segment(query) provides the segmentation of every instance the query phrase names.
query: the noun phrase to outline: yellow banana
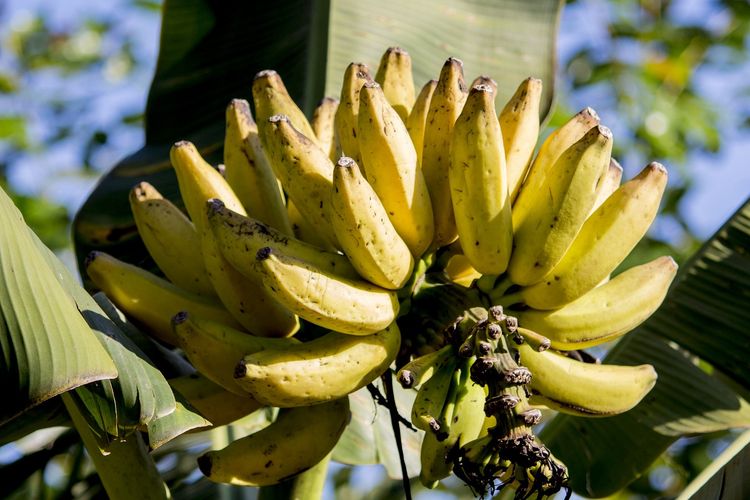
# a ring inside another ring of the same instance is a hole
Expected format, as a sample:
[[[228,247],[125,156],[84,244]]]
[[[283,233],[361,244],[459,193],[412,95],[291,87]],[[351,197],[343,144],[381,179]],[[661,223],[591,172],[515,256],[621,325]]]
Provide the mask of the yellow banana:
[[[499,116],[506,159],[509,195],[511,200],[515,199],[531,162],[538,138],[540,122],[539,109],[542,91],[542,81],[534,78],[527,78],[519,86],[515,93],[504,107]]]
[[[456,254],[451,256],[445,266],[444,270],[451,281],[465,287],[470,287],[473,282],[483,276],[471,264],[468,258],[463,254]]]
[[[493,96],[496,96],[498,87],[497,83],[494,79],[489,76],[485,75],[481,75],[476,77],[471,84],[470,89],[478,85],[485,85],[490,87]]]
[[[226,308],[243,327],[257,335],[271,337],[283,337],[295,333],[299,326],[297,318],[265,292],[259,282],[249,280],[233,268],[225,259],[219,249],[218,244],[208,223],[206,202],[213,198],[218,198],[230,209],[243,215],[247,215],[241,204],[224,178],[203,159],[192,144],[182,141],[173,147],[170,154],[177,176],[180,192],[187,209],[201,237],[201,250],[207,271],[217,295]]]
[[[422,383],[418,390],[412,406],[411,421],[414,426],[429,433],[438,434],[442,437],[446,434],[441,430],[440,417],[451,387],[451,382],[457,367],[458,360],[456,356],[452,354],[446,362],[436,366],[432,376]]]
[[[536,196],[537,200],[519,227],[514,226],[513,255],[508,267],[508,274],[513,284],[528,285],[541,281],[561,259],[573,241],[588,215],[596,197],[596,184],[608,169],[612,145],[612,135],[608,128],[600,126],[593,128],[581,139],[562,154],[546,177]]]
[[[210,451],[198,458],[198,467],[211,481],[246,486],[265,486],[278,483],[314,466],[330,452],[338,441],[351,417],[348,398],[338,400],[318,405],[282,410],[276,421],[258,432],[234,441],[222,450]]]
[[[535,206],[538,201],[538,196],[547,176],[552,170],[559,157],[569,148],[578,141],[592,128],[599,124],[599,117],[593,109],[587,107],[578,113],[561,127],[553,131],[542,144],[532,164],[529,168],[527,174],[515,199],[512,212],[514,229],[520,227],[528,214]]]
[[[530,386],[534,394],[530,400],[530,404],[543,404],[556,410],[577,415],[592,416],[609,416],[624,412],[632,408],[640,402],[656,383],[657,374],[652,365],[627,366],[584,363],[551,351],[539,352],[523,343],[518,348],[521,363],[533,373]]]
[[[274,228],[252,218],[241,215],[230,210],[219,200],[208,200],[208,219],[221,253],[232,266],[243,275],[257,280],[258,274],[255,257],[258,250],[264,247],[276,248],[291,256],[319,267],[335,275],[356,279],[361,277],[345,255],[322,249],[281,233]]]
[[[311,125],[321,148],[329,157],[333,162],[338,157],[335,136],[335,129],[334,122],[335,114],[339,104],[339,100],[331,97],[324,97],[314,111]]]
[[[262,275],[263,283],[267,291],[281,303],[304,319],[325,328],[354,335],[368,335],[384,329],[397,317],[399,305],[396,293],[361,280],[353,280],[332,275],[310,264],[266,247],[259,251],[257,255],[259,271]]]
[[[326,248],[331,249],[331,244],[325,241],[322,237],[316,230],[302,215],[296,207],[291,199],[287,199],[287,211],[288,217],[292,226],[293,232],[296,238],[307,243],[320,248]]]
[[[195,373],[167,380],[171,387],[188,401],[201,415],[207,419],[216,427],[231,423],[249,414],[263,406],[245,393],[241,396],[228,391],[198,373]]]
[[[215,383],[234,394],[247,396],[247,392],[242,389],[234,380],[234,369],[237,363],[246,355],[258,352],[268,348],[285,348],[299,342],[289,338],[281,339],[257,337],[217,322],[203,319],[196,315],[182,311],[172,318],[173,330],[178,342],[188,359],[198,371]]]
[[[337,247],[337,241],[331,225],[330,212],[330,199],[332,187],[333,164],[324,151],[319,148],[314,142],[295,129],[289,119],[282,115],[275,115],[268,119],[268,126],[261,130],[261,139],[268,158],[276,175],[280,180],[287,194],[302,215],[323,237],[331,247]]]
[[[317,142],[318,140],[311,125],[302,111],[290,96],[279,74],[272,70],[264,70],[255,75],[252,86],[252,92],[259,132],[262,135],[270,117],[276,115],[285,115],[296,130],[313,142]]]
[[[354,267],[363,278],[384,288],[396,290],[402,287],[410,277],[414,264],[414,260],[408,247],[398,234],[389,219],[386,210],[374,190],[363,176],[352,158],[343,157],[338,160],[333,177],[333,189],[331,199],[333,228],[342,249]]]
[[[415,91],[412,73],[412,62],[408,52],[399,47],[389,47],[383,55],[376,73],[375,80],[381,87],[388,102],[393,108],[405,124],[415,102]]]
[[[467,93],[463,75],[463,64],[459,59],[449,58],[443,65],[437,85],[431,99],[423,141],[422,168],[431,201],[434,220],[434,237],[431,248],[438,248],[453,242],[458,236],[450,197],[451,193],[449,183],[450,148],[453,127],[462,110]]]
[[[613,339],[630,331],[650,316],[662,302],[677,270],[677,265],[671,257],[664,256],[647,263],[626,270],[605,284],[601,285],[559,309],[548,311],[540,311],[532,309],[514,312],[521,325],[528,329],[542,333],[551,341],[551,347],[560,350],[571,350],[587,348]]]
[[[132,189],[129,196],[130,206],[139,234],[149,253],[166,277],[174,284],[188,291],[202,295],[215,296],[215,292],[207,274],[200,249],[200,238],[191,221],[173,203],[166,199],[149,183],[141,182]]]
[[[226,111],[226,129],[224,147],[225,178],[245,209],[256,219],[274,227],[283,233],[291,235],[292,229],[288,219],[283,197],[272,169],[267,160],[260,144],[257,127],[251,114],[248,101],[233,98]]]
[[[368,68],[365,64],[352,62],[346,69],[343,81],[340,102],[335,114],[334,122],[337,142],[340,148],[339,155],[353,158],[358,164],[362,164],[358,139],[358,120],[360,93],[363,84],[372,80]]]
[[[651,163],[634,178],[621,186],[588,218],[563,258],[542,282],[520,290],[518,295],[524,303],[535,309],[555,309],[576,299],[592,289],[611,273],[629,253],[646,232],[658,211],[659,204],[667,182],[667,171],[661,164]]]
[[[471,89],[462,112],[455,124],[451,144],[449,177],[453,210],[462,250],[474,269],[483,274],[502,274],[507,267],[511,252],[513,239],[513,231],[511,220],[511,201],[509,196],[502,135],[493,103],[493,92],[489,86],[479,85]]]
[[[188,311],[200,316],[232,325],[236,327],[240,326],[228,311],[216,299],[188,292],[145,270],[117,259],[105,253],[96,251],[89,254],[85,262],[86,272],[96,286],[100,289],[126,314],[147,327],[147,331],[160,340],[171,345],[177,345],[177,339],[171,328],[171,319],[177,312]]]
[[[620,185],[623,172],[623,170],[619,163],[613,158],[611,158],[609,166],[603,177],[598,181],[596,189],[596,198],[589,214],[593,213]]]
[[[360,106],[358,118],[359,145],[364,169],[367,179],[382,202],[395,229],[407,245],[415,257],[420,257],[430,244],[434,235],[432,205],[424,177],[417,165],[416,151],[403,122],[386,100],[384,95],[378,84],[372,82],[364,84],[359,94]]]
[[[276,349],[269,349],[244,357],[236,367],[235,382],[259,401],[269,406],[282,407],[308,406],[340,398],[363,387],[381,375],[394,360],[400,347],[400,331],[394,322],[383,330],[372,335],[362,336],[347,335],[336,332],[330,332],[312,341]]]
[[[422,162],[423,142],[426,126],[427,116],[432,96],[437,86],[437,80],[431,79],[422,88],[416,99],[415,103],[406,121],[407,129],[415,149],[417,157],[417,164],[421,167]]]
[[[452,345],[447,345],[437,350],[416,358],[402,367],[397,374],[397,379],[403,388],[419,387],[430,378],[438,370],[445,364],[450,363],[454,355]]]

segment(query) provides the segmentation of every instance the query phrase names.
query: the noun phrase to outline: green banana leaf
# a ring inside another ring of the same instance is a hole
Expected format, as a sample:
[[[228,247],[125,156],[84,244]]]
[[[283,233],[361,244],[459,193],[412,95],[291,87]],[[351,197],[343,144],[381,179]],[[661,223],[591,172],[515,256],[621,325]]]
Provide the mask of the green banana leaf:
[[[365,61],[375,73],[381,55],[388,46],[401,45],[413,55],[415,83],[419,87],[431,78],[436,78],[447,56],[462,57],[468,81],[480,74],[492,75],[499,83],[499,103],[504,102],[529,74],[544,80],[543,117],[550,109],[554,88],[556,35],[562,0],[506,0],[490,2],[479,0],[431,0],[362,2],[351,0],[322,0],[267,3],[208,0],[165,0],[160,52],[145,115],[145,147],[120,162],[100,182],[76,216],[74,223],[74,240],[79,266],[90,250],[104,250],[124,260],[142,265],[150,261],[133,224],[128,202],[128,192],[138,181],[148,181],[167,197],[179,203],[176,181],[168,160],[169,147],[182,138],[194,142],[211,163],[220,163],[223,144],[224,109],[232,98],[252,99],[250,91],[254,73],[271,67],[280,73],[291,95],[309,115],[324,93],[337,96],[344,69],[350,61]]]
[[[748,201],[724,225],[681,269],[661,308],[639,328],[622,339],[607,355],[605,363],[631,365],[653,363],[659,375],[655,388],[636,408],[619,416],[595,419],[558,415],[542,430],[541,437],[555,454],[569,466],[574,492],[592,497],[607,496],[617,491],[637,477],[680,435],[703,433],[737,427],[750,427],[750,405],[718,373],[746,389],[750,389],[747,360],[750,355],[750,332],[747,327],[747,307],[750,288],[750,201]],[[707,362],[711,363],[712,374],[702,368]]]
[[[0,427],[29,409],[55,396],[85,384],[104,379],[112,379],[119,374],[110,356],[80,314],[39,250],[30,230],[6,193],[0,189],[0,285],[0,347],[2,354],[0,365],[0,381],[4,389],[4,402],[0,410]]]

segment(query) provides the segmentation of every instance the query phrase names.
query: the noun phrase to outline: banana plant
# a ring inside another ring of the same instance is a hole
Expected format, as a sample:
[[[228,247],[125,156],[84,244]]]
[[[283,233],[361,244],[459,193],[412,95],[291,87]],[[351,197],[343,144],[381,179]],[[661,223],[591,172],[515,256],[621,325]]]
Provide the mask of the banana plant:
[[[283,75],[291,94],[308,116],[323,95],[337,95],[346,66],[353,58],[375,66],[385,46],[406,46],[414,58],[414,79],[420,84],[435,75],[446,58],[460,53],[466,73],[498,75],[499,103],[507,100],[519,81],[531,74],[546,82],[541,100],[543,117],[552,107],[555,39],[562,2],[555,0],[484,2],[383,1],[374,3],[334,0],[293,1],[277,5],[201,0],[164,2],[161,50],[147,105],[144,147],[115,166],[102,180],[74,220],[74,242],[80,263],[91,250],[104,250],[127,261],[143,264],[148,258],[131,215],[127,194],[135,183],[147,180],[179,205],[178,186],[169,162],[169,148],[176,140],[190,139],[207,159],[218,163],[223,145],[225,107],[233,97],[248,97],[254,73],[271,67]],[[165,378],[185,373],[185,365],[147,340],[101,295],[91,298],[31,233],[8,200],[2,198],[0,216],[5,218],[0,248],[3,284],[0,338],[4,356],[3,383],[17,389],[0,417],[0,438],[7,443],[53,423],[76,427],[111,497],[133,492],[134,483],[145,497],[163,497],[169,492],[137,434],[146,431],[152,455],[169,450],[172,438],[209,424],[170,389]],[[618,491],[643,472],[679,436],[750,426],[750,409],[743,396],[750,388],[746,362],[748,352],[746,299],[750,281],[750,265],[746,251],[750,237],[750,203],[744,207],[684,266],[661,310],[609,352],[606,362],[655,365],[659,378],[654,392],[633,410],[619,416],[594,420],[559,415],[549,422],[541,435],[554,454],[568,464],[574,492],[589,496],[606,496]],[[372,396],[363,388],[351,397],[352,420],[333,454],[333,460],[353,464],[383,463],[393,479],[418,474],[419,443],[396,416],[408,414],[413,394],[393,389],[388,376],[368,390],[385,394],[391,411],[373,412]],[[440,329],[473,301],[461,287],[440,281],[428,285],[412,302],[413,317]],[[319,495],[327,467],[323,464],[277,487],[262,491],[263,498],[282,498],[290,494]],[[121,472],[142,472],[135,482]],[[33,291],[48,290],[42,301]],[[397,447],[392,434],[402,437]]]

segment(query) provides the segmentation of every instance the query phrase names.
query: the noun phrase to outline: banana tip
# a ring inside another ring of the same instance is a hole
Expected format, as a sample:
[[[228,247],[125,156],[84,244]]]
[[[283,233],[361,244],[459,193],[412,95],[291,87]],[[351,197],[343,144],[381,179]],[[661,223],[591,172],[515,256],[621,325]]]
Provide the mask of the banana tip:
[[[269,247],[264,247],[260,249],[259,249],[256,254],[256,259],[259,261],[266,260],[271,255],[272,251],[273,250]]]
[[[224,203],[220,199],[212,198],[206,201],[208,214],[210,216],[215,214],[224,209],[225,207]]]
[[[211,473],[212,465],[212,460],[210,454],[207,453],[197,458],[197,463],[200,470],[206,477],[210,477]]]
[[[398,373],[397,378],[400,384],[403,388],[407,389],[412,387],[414,383],[414,378],[412,372],[408,370],[403,370]]]
[[[236,379],[245,377],[247,373],[247,369],[246,364],[244,360],[241,360],[235,367],[233,376]]]
[[[84,268],[88,268],[91,263],[102,253],[98,251],[91,251],[86,257],[84,260]]]
[[[277,71],[270,69],[265,69],[267,70],[262,70],[257,73],[254,77],[254,80],[260,79],[268,77],[273,77],[277,75]]]
[[[289,122],[289,118],[285,115],[281,114],[277,114],[268,118],[269,123]]]
[[[337,161],[337,166],[345,168],[352,168],[356,166],[356,162],[351,158],[350,157],[342,156]]]
[[[178,325],[183,323],[188,320],[189,314],[187,311],[180,311],[172,317],[172,321],[171,319],[173,325]]]
[[[667,170],[665,166],[662,164],[658,162],[652,161],[654,162],[650,162],[647,166],[648,170],[652,171],[655,173],[657,172],[661,174],[667,174]]]

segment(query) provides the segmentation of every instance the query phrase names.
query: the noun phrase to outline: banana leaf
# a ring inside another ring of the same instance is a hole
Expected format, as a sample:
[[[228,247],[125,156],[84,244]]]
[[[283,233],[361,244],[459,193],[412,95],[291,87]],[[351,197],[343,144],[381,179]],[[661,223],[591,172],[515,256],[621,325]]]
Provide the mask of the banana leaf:
[[[145,146],[116,165],[102,180],[74,218],[74,240],[79,266],[90,250],[104,250],[124,260],[142,265],[151,263],[136,231],[128,204],[128,192],[138,181],[148,181],[166,196],[179,204],[176,181],[167,156],[172,143],[185,139],[194,142],[211,163],[221,163],[225,107],[233,97],[251,100],[250,90],[254,73],[269,68],[279,71],[291,95],[309,115],[324,93],[337,96],[344,69],[350,61],[365,61],[375,73],[381,55],[388,46],[400,45],[409,51],[414,61],[415,85],[420,86],[430,78],[436,78],[447,56],[462,57],[468,81],[480,74],[492,75],[499,83],[499,103],[510,97],[522,79],[532,75],[544,80],[543,117],[550,111],[554,87],[556,35],[562,0],[508,0],[489,2],[478,0],[433,0],[361,2],[352,0],[295,0],[273,3],[209,0],[165,0],[159,57],[145,112]]]
[[[750,289],[750,204],[749,200],[722,227],[681,269],[661,308],[641,326],[618,343],[606,356],[604,363],[632,365],[649,363],[655,366],[659,377],[655,388],[635,409],[618,416],[600,419],[590,419],[559,415],[542,430],[541,436],[555,454],[569,466],[574,491],[584,496],[599,497],[613,494],[644,472],[649,465],[681,435],[702,433],[737,427],[750,427],[750,406],[725,379],[735,383],[745,390],[750,389],[747,360],[750,355],[750,332],[747,319],[747,308]],[[711,368],[708,372],[702,368],[708,362]]]

